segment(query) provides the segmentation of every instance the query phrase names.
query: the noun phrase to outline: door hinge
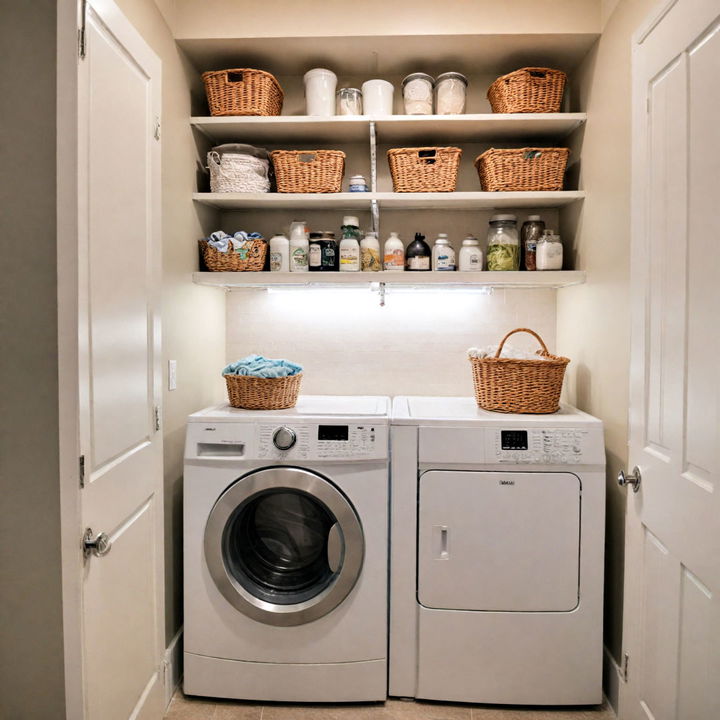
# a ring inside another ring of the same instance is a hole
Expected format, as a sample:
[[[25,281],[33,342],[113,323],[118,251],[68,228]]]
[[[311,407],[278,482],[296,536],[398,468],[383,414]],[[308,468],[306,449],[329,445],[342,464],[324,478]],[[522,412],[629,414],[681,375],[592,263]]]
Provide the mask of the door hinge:
[[[622,677],[623,681],[627,683],[628,681],[629,654],[625,652],[623,656],[622,671]]]
[[[158,141],[160,140],[160,131],[161,125],[159,116],[156,116],[153,134],[154,138]]]
[[[87,4],[87,0],[82,0],[81,7],[81,11],[80,26],[78,30],[78,52],[80,59],[84,59],[86,56],[86,26]]]
[[[160,410],[158,405],[154,406],[154,419],[155,431],[159,431],[160,429]]]
[[[85,456],[81,455],[79,458],[79,477],[80,489],[84,488],[85,484]]]

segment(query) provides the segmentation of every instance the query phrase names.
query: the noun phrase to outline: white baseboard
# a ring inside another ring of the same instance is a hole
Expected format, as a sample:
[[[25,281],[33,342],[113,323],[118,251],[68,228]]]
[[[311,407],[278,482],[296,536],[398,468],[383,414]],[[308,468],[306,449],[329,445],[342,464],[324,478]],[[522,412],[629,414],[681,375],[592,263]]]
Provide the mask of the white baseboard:
[[[604,646],[603,661],[603,690],[616,716],[618,715],[619,693],[620,683],[623,682],[621,669],[606,646]]]
[[[182,645],[181,641],[183,630],[181,627],[171,641],[165,652],[163,664],[164,676],[165,698],[165,708],[169,706],[175,691],[179,685],[182,675]]]

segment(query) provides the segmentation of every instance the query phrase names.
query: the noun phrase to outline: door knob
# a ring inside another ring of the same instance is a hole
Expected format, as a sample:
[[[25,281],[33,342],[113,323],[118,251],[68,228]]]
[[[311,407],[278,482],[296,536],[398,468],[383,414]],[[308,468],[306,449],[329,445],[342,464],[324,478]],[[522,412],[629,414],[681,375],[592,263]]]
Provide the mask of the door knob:
[[[618,484],[621,486],[631,485],[633,489],[633,492],[637,493],[640,488],[642,477],[639,469],[636,465],[633,469],[632,474],[625,475],[624,471],[620,471],[618,475]]]
[[[83,538],[83,549],[85,557],[88,557],[91,553],[98,557],[104,556],[111,550],[112,544],[109,536],[105,533],[100,531],[95,537],[92,528],[87,528]]]

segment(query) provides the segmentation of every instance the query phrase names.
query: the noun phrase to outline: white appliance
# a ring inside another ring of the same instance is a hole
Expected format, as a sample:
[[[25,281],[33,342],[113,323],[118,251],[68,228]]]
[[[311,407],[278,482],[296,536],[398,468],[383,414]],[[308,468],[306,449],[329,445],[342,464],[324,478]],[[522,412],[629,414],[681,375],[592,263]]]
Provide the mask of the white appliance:
[[[594,704],[601,703],[603,568],[605,483],[602,422],[569,406],[552,415],[507,415],[479,410],[472,398],[395,397],[391,431],[392,454],[390,636],[389,694],[439,700],[507,704]]]
[[[303,396],[294,409],[275,411],[245,411],[224,405],[197,412],[188,418],[185,455],[184,498],[184,689],[187,694],[269,701],[369,701],[387,698],[388,441],[390,400],[383,397],[341,397]]]

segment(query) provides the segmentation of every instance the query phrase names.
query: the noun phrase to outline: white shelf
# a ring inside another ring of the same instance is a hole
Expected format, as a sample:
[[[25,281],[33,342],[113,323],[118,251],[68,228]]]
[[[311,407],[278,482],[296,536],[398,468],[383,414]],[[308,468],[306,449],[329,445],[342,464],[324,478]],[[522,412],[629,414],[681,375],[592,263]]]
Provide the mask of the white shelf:
[[[214,143],[235,142],[263,142],[274,145],[281,143],[301,144],[311,142],[369,142],[369,121],[375,121],[378,143],[404,143],[436,139],[443,142],[482,142],[562,139],[586,121],[586,113],[549,113],[545,114],[483,114],[415,116],[398,115],[386,117],[347,117],[339,116],[327,118],[299,116],[259,117],[192,117],[190,123]]]
[[[495,192],[409,193],[324,193],[305,194],[283,193],[193,193],[193,200],[225,211],[251,209],[281,210],[286,209],[370,209],[371,201],[376,200],[380,208],[390,210],[413,209],[486,209],[515,208],[553,208],[565,206],[584,199],[585,191],[558,191],[554,192]]]
[[[375,273],[325,272],[311,273],[259,272],[193,272],[193,283],[228,289],[253,289],[305,287],[368,287],[375,283],[384,283],[386,287],[397,286],[411,287],[522,288],[561,288],[585,283],[585,271],[507,272],[381,272]]]

